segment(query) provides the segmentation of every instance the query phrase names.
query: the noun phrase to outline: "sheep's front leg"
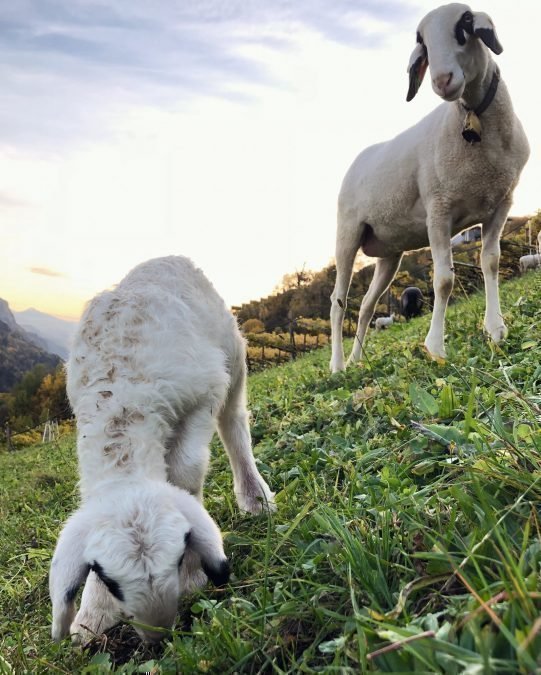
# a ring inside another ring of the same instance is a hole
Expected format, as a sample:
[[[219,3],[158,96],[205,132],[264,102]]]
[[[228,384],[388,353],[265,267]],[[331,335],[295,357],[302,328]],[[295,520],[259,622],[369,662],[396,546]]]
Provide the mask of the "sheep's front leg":
[[[497,343],[506,338],[507,332],[501,311],[499,297],[498,278],[500,254],[500,240],[501,232],[506,221],[511,204],[511,200],[505,200],[497,209],[489,220],[482,226],[482,241],[481,264],[485,287],[486,305],[485,309],[484,328],[493,340]]]
[[[352,351],[348,360],[348,364],[358,361],[361,356],[363,342],[366,331],[374,313],[376,304],[382,294],[386,291],[393,279],[399,266],[402,257],[402,253],[398,253],[393,256],[384,257],[377,260],[373,277],[369,287],[362,301],[359,316],[358,326]]]
[[[248,421],[249,415],[246,402],[246,374],[244,364],[235,375],[236,379],[232,384],[228,397],[218,419],[218,427],[221,438],[228,455],[233,475],[235,493],[240,509],[253,514],[275,510],[274,496],[266,482],[258,471],[253,454],[250,430]]]
[[[434,304],[429,331],[424,342],[425,347],[432,358],[439,359],[445,359],[444,332],[445,315],[449,297],[453,289],[454,279],[452,252],[450,241],[451,221],[449,217],[441,214],[433,213],[428,215],[427,224],[429,240],[433,261],[433,274]]]
[[[94,572],[90,570],[82,595],[80,608],[70,628],[73,643],[83,646],[96,636],[103,633],[118,622],[121,617],[120,607],[115,599]]]

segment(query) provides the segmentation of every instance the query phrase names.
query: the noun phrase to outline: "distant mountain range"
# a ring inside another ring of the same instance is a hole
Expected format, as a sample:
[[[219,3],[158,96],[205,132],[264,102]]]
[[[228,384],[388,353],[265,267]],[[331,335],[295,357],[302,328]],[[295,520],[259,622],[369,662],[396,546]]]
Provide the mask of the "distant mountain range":
[[[0,298],[0,392],[9,391],[21,378],[28,371],[38,364],[42,364],[53,368],[67,358],[70,340],[76,326],[76,322],[61,320],[33,309],[13,313],[6,301]]]
[[[71,340],[77,326],[77,322],[60,319],[32,308],[18,312],[13,312],[17,324],[30,334],[32,334],[43,343],[38,346],[43,346],[46,350],[61,357],[64,361],[67,359]]]

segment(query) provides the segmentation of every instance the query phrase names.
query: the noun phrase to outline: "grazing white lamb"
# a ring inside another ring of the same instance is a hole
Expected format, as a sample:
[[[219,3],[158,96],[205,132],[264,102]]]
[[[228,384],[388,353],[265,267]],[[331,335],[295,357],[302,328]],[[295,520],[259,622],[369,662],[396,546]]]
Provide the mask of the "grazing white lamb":
[[[380,317],[376,318],[375,323],[375,330],[380,331],[389,327],[394,323],[396,317],[393,313],[392,315],[385,317]]]
[[[474,12],[465,4],[452,3],[430,11],[419,24],[416,45],[408,67],[410,83],[407,100],[414,98],[428,68],[433,91],[445,102],[411,128],[389,141],[369,147],[358,156],[344,178],[339,197],[336,245],[336,283],[331,299],[332,356],[331,371],[344,369],[342,326],[354,260],[360,247],[366,255],[378,258],[371,284],[362,301],[356,337],[349,362],[360,359],[365,334],[377,302],[395,276],[404,251],[430,246],[434,265],[434,308],[425,346],[431,356],[444,359],[444,317],[454,278],[450,240],[453,235],[477,223],[482,223],[482,244],[481,263],[486,293],[485,330],[497,343],[507,335],[498,296],[499,240],[512,200],[513,191],[529,155],[529,146],[520,122],[515,115],[507,88],[489,51],[499,54],[502,50],[490,17],[482,12]]]
[[[252,452],[246,401],[245,345],[235,319],[204,275],[185,257],[166,257],[143,263],[130,272],[118,286],[97,296],[87,306],[76,334],[67,367],[67,390],[77,421],[77,445],[80,475],[81,506],[68,520],[59,538],[50,571],[50,593],[53,609],[52,637],[57,640],[71,633],[76,641],[85,642],[94,634],[102,632],[125,616],[147,626],[135,626],[143,639],[158,640],[174,621],[179,596],[194,589],[209,577],[215,584],[225,584],[230,573],[219,530],[200,502],[209,459],[209,444],[217,426],[231,463],[239,508],[252,513],[273,507],[271,491],[258,472]],[[86,579],[79,611],[76,616],[75,595]]]
[[[541,254],[528,254],[520,257],[519,262],[519,267],[521,274],[526,272],[527,270],[532,269],[534,270],[541,267]]]

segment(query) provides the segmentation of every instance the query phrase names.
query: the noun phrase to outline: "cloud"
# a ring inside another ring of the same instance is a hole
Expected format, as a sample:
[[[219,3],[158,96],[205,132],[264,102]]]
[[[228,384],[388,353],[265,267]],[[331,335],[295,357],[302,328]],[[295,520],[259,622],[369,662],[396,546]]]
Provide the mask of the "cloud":
[[[84,0],[27,0],[0,4],[0,31],[2,35],[3,103],[0,113],[0,142],[37,148],[48,145],[58,150],[58,142],[74,140],[81,132],[103,128],[103,120],[124,106],[135,104],[177,106],[200,95],[239,99],[238,85],[250,83],[275,87],[283,86],[262,62],[252,58],[244,47],[256,44],[278,51],[292,49],[303,30],[315,32],[330,40],[364,48],[376,46],[392,36],[392,28],[411,15],[412,7],[399,1],[359,0],[274,0],[254,0],[248,3],[243,0],[204,0],[194,3],[159,0],[149,3],[143,0],[88,3]]]
[[[27,202],[16,197],[3,191],[0,191],[0,208],[4,209],[7,208],[11,209],[16,208],[23,208],[28,206]]]
[[[50,277],[65,277],[63,274],[47,268],[41,267],[31,267],[29,271],[33,274],[45,276]]]

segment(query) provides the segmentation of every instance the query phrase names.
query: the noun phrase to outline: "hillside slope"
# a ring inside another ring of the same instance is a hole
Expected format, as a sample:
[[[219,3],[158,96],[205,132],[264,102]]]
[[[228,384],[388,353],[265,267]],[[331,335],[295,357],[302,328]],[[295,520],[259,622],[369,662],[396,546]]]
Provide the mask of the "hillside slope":
[[[23,330],[18,329],[12,330],[5,322],[0,320],[0,392],[9,391],[22,377],[26,373],[39,363],[54,369],[62,360],[56,355],[50,353],[36,345]]]
[[[117,662],[117,671],[279,673],[319,672],[528,673],[541,669],[541,633],[538,619],[541,607],[541,541],[538,508],[541,497],[541,364],[541,274],[530,274],[502,286],[502,301],[510,338],[499,348],[482,336],[483,299],[478,295],[453,305],[448,311],[448,361],[443,365],[427,360],[421,346],[430,321],[428,316],[368,337],[364,365],[332,376],[328,372],[328,349],[249,378],[254,448],[261,472],[276,492],[277,512],[268,519],[241,515],[233,499],[230,470],[217,441],[204,502],[221,527],[234,574],[226,590],[209,588],[181,601],[177,629],[162,651],[150,652],[119,640],[118,632],[93,647],[98,654],[75,652],[68,644],[52,645],[49,639],[50,610],[47,595],[47,569],[60,525],[77,501],[73,437],[67,437],[57,446],[41,446],[0,458],[0,472],[8,478],[0,483],[0,570],[5,589],[0,606],[0,653],[15,672],[78,672],[104,672]]]

